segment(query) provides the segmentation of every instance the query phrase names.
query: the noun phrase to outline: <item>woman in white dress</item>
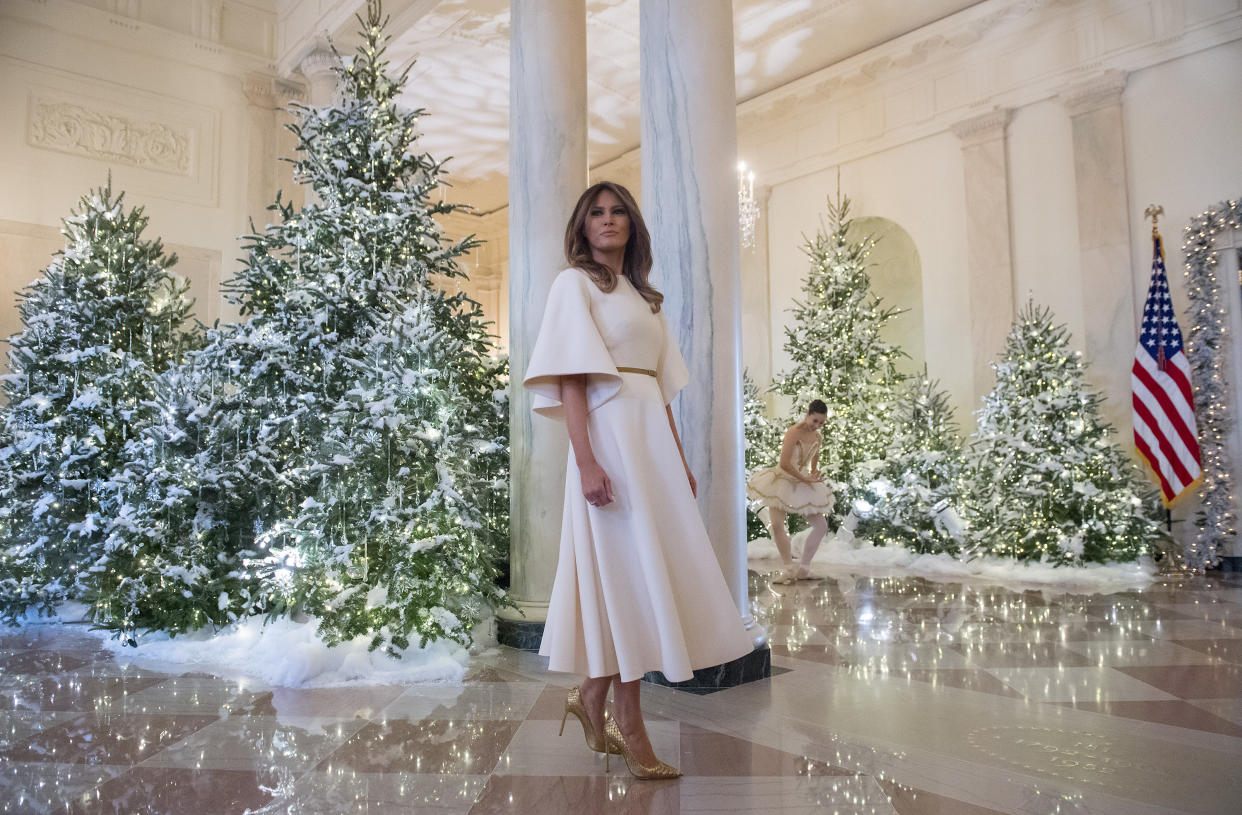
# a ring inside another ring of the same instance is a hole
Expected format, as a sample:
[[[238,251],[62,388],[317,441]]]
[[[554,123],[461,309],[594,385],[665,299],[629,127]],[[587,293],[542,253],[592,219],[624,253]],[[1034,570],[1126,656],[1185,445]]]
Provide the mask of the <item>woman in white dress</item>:
[[[767,507],[774,540],[785,569],[775,582],[787,584],[810,577],[810,563],[827,530],[826,514],[833,510],[834,498],[818,469],[819,452],[821,443],[820,431],[826,419],[827,407],[823,401],[817,399],[812,401],[804,418],[786,430],[778,465],[753,473],[747,484],[748,498]],[[811,530],[804,544],[799,563],[795,568],[787,525],[788,513],[801,514],[809,523]]]
[[[649,235],[632,195],[620,185],[603,181],[583,192],[565,232],[568,267],[555,278],[523,384],[534,392],[534,412],[566,422],[571,445],[567,465],[560,553],[540,653],[549,658],[549,670],[584,674],[589,678],[569,693],[565,712],[579,717],[590,749],[622,755],[632,773],[641,778],[673,778],[681,773],[656,759],[643,723],[638,682],[645,673],[659,670],[671,681],[689,681],[695,669],[726,663],[750,652],[754,648],[720,570],[695,502],[696,484],[686,462],[668,404],[690,378],[660,306],[664,297],[647,282],[652,264]],[[614,718],[604,716],[609,687],[614,690]]]

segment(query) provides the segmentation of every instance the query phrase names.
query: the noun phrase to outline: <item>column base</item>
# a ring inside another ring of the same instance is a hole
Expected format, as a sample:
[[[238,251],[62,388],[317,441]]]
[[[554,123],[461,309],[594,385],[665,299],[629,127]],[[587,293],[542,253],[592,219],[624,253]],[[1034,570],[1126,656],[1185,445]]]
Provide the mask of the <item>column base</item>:
[[[509,619],[499,615],[496,620],[497,643],[524,651],[537,652],[540,648],[545,623],[541,621],[533,621],[518,619]]]
[[[695,670],[692,679],[681,682],[671,682],[660,672],[649,672],[643,677],[643,681],[701,695],[708,694],[757,680],[770,678],[772,669],[770,648],[765,640],[747,655],[721,665]]]

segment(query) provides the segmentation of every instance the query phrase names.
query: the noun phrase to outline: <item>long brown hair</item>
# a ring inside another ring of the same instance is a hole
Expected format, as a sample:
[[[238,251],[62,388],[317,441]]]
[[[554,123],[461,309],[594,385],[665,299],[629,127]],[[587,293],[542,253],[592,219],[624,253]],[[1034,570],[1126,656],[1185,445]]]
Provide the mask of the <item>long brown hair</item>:
[[[597,196],[604,190],[612,192],[626,208],[630,225],[629,236],[625,247],[622,272],[638,292],[650,304],[652,312],[659,312],[664,296],[648,282],[653,262],[650,235],[633,196],[625,187],[614,182],[604,181],[592,185],[581,194],[567,225],[565,237],[565,255],[568,264],[586,272],[603,292],[611,292],[617,284],[614,275],[607,267],[594,260],[584,229],[586,218]]]

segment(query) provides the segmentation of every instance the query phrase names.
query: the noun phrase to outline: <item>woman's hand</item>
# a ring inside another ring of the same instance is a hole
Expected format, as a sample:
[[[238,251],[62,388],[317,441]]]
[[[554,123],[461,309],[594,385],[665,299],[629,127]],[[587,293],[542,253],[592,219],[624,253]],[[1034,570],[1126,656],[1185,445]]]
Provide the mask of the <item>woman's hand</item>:
[[[810,479],[808,483],[818,483],[824,481],[824,476],[817,470],[812,470],[810,474]]]
[[[686,472],[693,497],[697,498],[697,484],[696,480],[687,467]]]
[[[596,507],[603,507],[613,502],[613,496],[611,483],[603,469],[596,461],[580,468],[583,494],[589,504]]]

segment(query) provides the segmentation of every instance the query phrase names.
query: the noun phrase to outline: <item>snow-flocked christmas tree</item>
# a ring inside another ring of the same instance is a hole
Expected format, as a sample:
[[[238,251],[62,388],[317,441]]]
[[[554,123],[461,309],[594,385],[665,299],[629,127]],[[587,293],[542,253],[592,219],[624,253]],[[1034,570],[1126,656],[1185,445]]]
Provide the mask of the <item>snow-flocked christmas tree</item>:
[[[156,378],[187,350],[193,338],[182,330],[190,311],[185,284],[168,273],[177,257],[166,254],[160,241],[142,239],[149,220],[141,207],[125,210],[122,193],[114,194],[109,184],[82,197],[76,210],[62,224],[66,243],[40,277],[20,294],[21,332],[10,339],[9,374],[4,379],[5,406],[0,414],[0,523],[6,532],[0,556],[0,615],[11,623],[31,608],[50,615],[57,603],[80,596],[82,575],[103,555],[104,532],[124,485],[123,466],[144,428],[158,416],[153,400]]]
[[[95,621],[128,635],[145,628],[182,631],[255,613],[308,613],[317,617],[326,642],[365,636],[373,646],[396,654],[413,642],[447,638],[468,644],[470,628],[506,598],[496,584],[496,548],[505,523],[496,494],[507,482],[503,364],[489,358],[490,340],[478,304],[461,294],[447,294],[436,282],[464,276],[457,260],[476,244],[446,239],[433,217],[458,207],[439,202],[441,164],[416,149],[418,110],[405,110],[396,102],[406,78],[386,75],[384,22],[375,1],[368,5],[357,55],[339,67],[340,102],[325,108],[298,106],[296,173],[313,191],[313,201],[298,211],[278,200],[271,208],[279,221],[247,237],[245,267],[225,289],[249,321],[211,330],[206,347],[163,381],[168,421],[148,433],[147,489],[134,492],[111,531],[114,557],[95,582]]]
[[[908,381],[896,401],[893,416],[892,440],[883,460],[870,466],[860,465],[853,475],[853,489],[859,496],[855,510],[859,516],[856,535],[881,545],[901,545],[921,554],[958,553],[965,539],[965,530],[956,511],[961,505],[965,464],[961,440],[948,396],[935,382],[925,375]]]
[[[745,370],[743,376],[743,432],[745,448],[744,464],[747,478],[758,470],[773,466],[778,462],[783,438],[783,430],[767,416],[767,406],[757,385]],[[747,541],[769,537],[770,533],[762,518],[757,514],[755,506],[747,506]]]
[[[998,381],[978,414],[978,429],[968,452],[971,484],[968,519],[984,551],[993,555],[1071,565],[1089,562],[1131,561],[1145,554],[1160,536],[1153,493],[1143,483],[1133,462],[1112,442],[1110,429],[1098,414],[1102,398],[1088,387],[1080,354],[1070,348],[1067,329],[1054,324],[1049,310],[1028,302],[1013,324],[1002,359],[994,365]]]
[[[871,290],[867,259],[875,239],[850,236],[849,198],[835,204],[828,202],[830,229],[821,231],[803,247],[812,264],[802,288],[802,298],[794,303],[792,323],[786,329],[785,349],[791,360],[789,372],[778,377],[774,389],[794,399],[789,424],[801,419],[812,399],[822,399],[828,407],[820,456],[820,469],[837,493],[834,513],[840,518],[850,511],[854,498],[850,478],[860,464],[882,458],[891,441],[893,402],[903,378],[895,364],[904,354],[881,337],[885,323],[901,312],[885,306]]]

